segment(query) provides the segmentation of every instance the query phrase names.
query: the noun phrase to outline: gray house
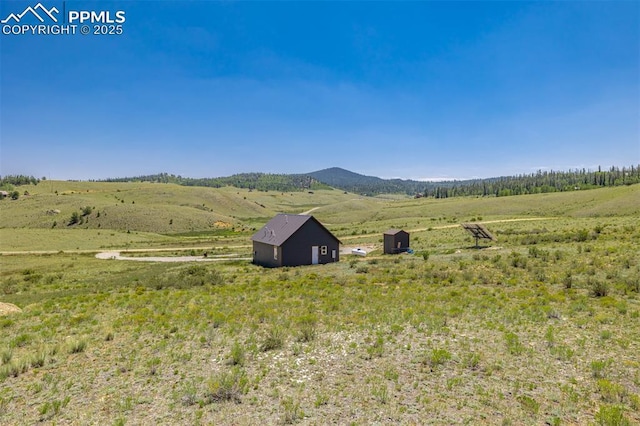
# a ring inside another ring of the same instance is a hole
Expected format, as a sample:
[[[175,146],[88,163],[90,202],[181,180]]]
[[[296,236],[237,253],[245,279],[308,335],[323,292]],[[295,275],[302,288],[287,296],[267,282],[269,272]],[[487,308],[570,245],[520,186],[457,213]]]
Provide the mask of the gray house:
[[[331,263],[339,261],[339,247],[340,241],[315,218],[309,215],[298,215],[278,214],[250,238],[253,242],[253,264],[269,267],[294,266]]]
[[[405,231],[397,229],[390,229],[383,233],[384,249],[384,254],[395,254],[407,251],[409,248],[409,234]]]

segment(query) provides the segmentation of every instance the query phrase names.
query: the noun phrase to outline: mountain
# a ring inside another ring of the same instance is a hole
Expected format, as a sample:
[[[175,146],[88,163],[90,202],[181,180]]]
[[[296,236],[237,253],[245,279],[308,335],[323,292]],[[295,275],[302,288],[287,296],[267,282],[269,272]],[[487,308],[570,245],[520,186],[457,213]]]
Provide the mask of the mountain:
[[[418,181],[395,179],[384,179],[377,177],[362,175],[338,167],[334,167],[313,172],[305,173],[318,181],[333,187],[348,191],[362,194],[371,195],[386,193],[415,193],[424,189],[426,183]]]

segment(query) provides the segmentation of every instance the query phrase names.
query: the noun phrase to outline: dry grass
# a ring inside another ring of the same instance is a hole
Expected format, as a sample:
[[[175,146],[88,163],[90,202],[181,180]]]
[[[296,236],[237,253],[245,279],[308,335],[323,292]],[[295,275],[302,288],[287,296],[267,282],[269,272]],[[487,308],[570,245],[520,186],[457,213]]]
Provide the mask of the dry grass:
[[[338,264],[267,270],[240,261],[224,264],[154,264],[97,260],[90,254],[60,254],[41,256],[0,256],[0,297],[24,310],[0,317],[0,423],[117,424],[546,424],[640,424],[640,293],[640,230],[635,216],[565,217],[544,221],[494,223],[489,227],[500,239],[493,250],[471,250],[472,241],[460,227],[448,228],[454,217],[414,217],[415,200],[382,202],[377,219],[350,224],[360,233],[357,242],[374,245],[391,222],[387,209],[393,208],[397,225],[426,229],[411,235],[418,255],[378,256],[374,259],[344,256]],[[483,220],[500,219],[487,213],[493,206],[472,211]],[[512,211],[529,202],[512,196]],[[448,200],[446,210],[465,209],[467,199],[458,206]],[[595,283],[606,284],[607,294],[593,293]],[[191,245],[192,236],[172,237]],[[587,209],[603,210],[595,203]],[[459,219],[470,220],[470,211]],[[406,203],[406,210],[393,203]]]

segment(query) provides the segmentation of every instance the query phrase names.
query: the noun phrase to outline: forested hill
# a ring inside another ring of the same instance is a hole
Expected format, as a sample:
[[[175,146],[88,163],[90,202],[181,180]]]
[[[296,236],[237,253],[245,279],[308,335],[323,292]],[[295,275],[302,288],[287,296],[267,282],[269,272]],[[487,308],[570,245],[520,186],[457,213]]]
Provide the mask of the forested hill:
[[[392,180],[358,174],[338,167],[335,167],[308,173],[308,175],[330,186],[356,193],[372,195],[386,193],[404,193],[413,194],[424,187],[425,182],[395,179]]]
[[[220,187],[227,186],[264,191],[270,190],[281,191],[298,191],[312,189],[329,188],[326,184],[321,183],[311,176],[303,174],[279,174],[257,173],[242,173],[226,177],[210,178],[190,178],[164,173],[159,174],[120,178],[112,178],[103,180],[107,182],[144,182],[171,183],[186,186]]]
[[[500,196],[567,191],[609,186],[627,185],[640,183],[640,166],[612,167],[608,170],[589,171],[585,169],[569,171],[540,171],[531,174],[491,178],[454,181],[434,182],[394,179],[383,179],[376,177],[362,175],[338,168],[331,168],[308,173],[319,181],[340,189],[361,194],[372,195],[387,193],[405,193],[410,195],[440,198],[460,196]]]

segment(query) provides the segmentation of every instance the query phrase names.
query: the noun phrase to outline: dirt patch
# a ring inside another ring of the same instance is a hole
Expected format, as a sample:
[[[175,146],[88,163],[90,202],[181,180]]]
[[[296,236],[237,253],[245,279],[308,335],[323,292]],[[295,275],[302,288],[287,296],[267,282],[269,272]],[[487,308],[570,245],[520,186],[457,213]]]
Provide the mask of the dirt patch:
[[[213,223],[215,227],[221,229],[228,229],[232,228],[233,224],[222,221],[217,221]]]
[[[6,315],[17,312],[22,312],[22,309],[13,304],[0,302],[0,316]]]

